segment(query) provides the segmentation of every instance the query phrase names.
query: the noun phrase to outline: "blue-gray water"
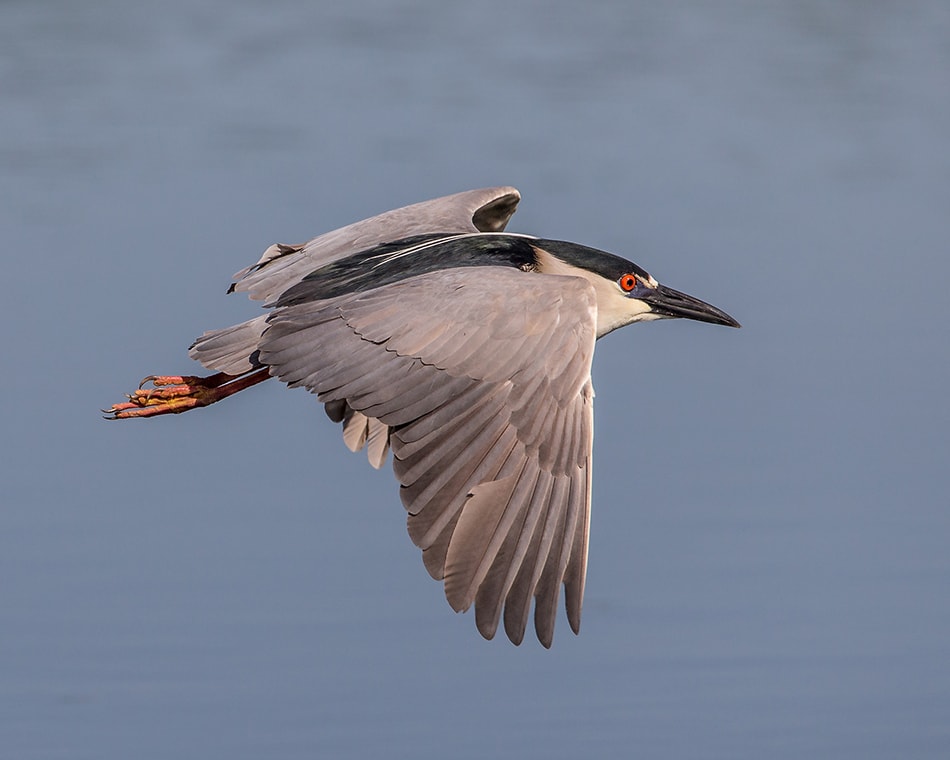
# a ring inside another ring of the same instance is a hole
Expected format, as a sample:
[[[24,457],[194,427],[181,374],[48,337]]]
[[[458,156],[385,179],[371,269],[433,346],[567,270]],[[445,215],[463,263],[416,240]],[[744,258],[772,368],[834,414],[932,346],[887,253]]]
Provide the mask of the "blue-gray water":
[[[950,756],[950,255],[950,7],[944,2],[869,2],[311,3],[302,0],[149,4],[7,0],[0,5],[0,210],[4,336],[0,535],[0,757],[30,759],[406,757],[944,758]],[[687,322],[625,328],[598,345],[594,516],[583,632],[575,639],[561,616],[553,650],[478,638],[471,615],[453,615],[408,538],[393,476],[348,453],[313,398],[274,383],[202,412],[147,422],[105,423],[97,414],[147,373],[196,371],[184,352],[194,335],[256,314],[257,305],[224,293],[230,276],[274,241],[294,242],[397,205],[467,188],[514,183],[525,197],[510,229],[583,242],[629,256],[666,283],[719,305],[745,324],[740,332]]]

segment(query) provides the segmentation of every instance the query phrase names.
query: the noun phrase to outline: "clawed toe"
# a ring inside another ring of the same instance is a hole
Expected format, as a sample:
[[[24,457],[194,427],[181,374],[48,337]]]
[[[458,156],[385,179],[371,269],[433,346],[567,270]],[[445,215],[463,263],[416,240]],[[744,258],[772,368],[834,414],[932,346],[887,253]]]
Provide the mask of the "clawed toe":
[[[268,368],[259,368],[243,375],[231,375],[219,373],[206,377],[190,376],[171,376],[151,375],[144,378],[135,392],[126,395],[127,401],[115,404],[108,409],[102,410],[107,419],[124,419],[174,414],[209,405],[269,378]]]

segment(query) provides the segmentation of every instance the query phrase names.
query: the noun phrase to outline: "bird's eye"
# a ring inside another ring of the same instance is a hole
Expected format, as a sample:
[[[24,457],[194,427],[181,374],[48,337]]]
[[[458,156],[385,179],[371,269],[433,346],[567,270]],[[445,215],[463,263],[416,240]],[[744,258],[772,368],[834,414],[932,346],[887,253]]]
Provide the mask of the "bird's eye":
[[[619,285],[624,292],[631,292],[636,288],[638,281],[635,275],[628,273],[621,276],[618,281]]]

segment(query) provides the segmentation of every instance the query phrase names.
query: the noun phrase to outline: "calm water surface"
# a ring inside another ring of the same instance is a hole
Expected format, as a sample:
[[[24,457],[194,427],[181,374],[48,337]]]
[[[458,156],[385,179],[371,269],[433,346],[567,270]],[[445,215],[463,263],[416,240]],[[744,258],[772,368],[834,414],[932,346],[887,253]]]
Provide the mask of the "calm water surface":
[[[6,314],[0,513],[0,756],[14,758],[414,757],[939,758],[950,756],[950,434],[947,241],[950,237],[950,11],[945,3],[348,3],[82,3],[5,1],[0,6],[0,217]],[[553,650],[479,639],[471,615],[453,616],[409,541],[392,476],[349,454],[317,405],[305,394],[267,386],[202,413],[138,424],[106,424],[96,413],[149,372],[194,372],[184,352],[195,334],[254,315],[257,305],[224,294],[231,275],[276,240],[293,242],[391,207],[465,188],[514,183],[526,198],[511,229],[585,242],[631,257],[666,283],[720,305],[744,323],[741,332],[672,322],[620,330],[598,346],[596,471],[591,556],[583,633],[575,639],[561,619]]]

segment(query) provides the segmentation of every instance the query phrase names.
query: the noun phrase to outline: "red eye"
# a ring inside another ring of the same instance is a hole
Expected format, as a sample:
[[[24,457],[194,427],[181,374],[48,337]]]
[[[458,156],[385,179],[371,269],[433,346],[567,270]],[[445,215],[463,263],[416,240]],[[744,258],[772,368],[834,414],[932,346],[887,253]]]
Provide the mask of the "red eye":
[[[626,292],[630,292],[634,290],[638,283],[637,278],[632,274],[626,273],[619,278],[618,283],[622,290]]]

